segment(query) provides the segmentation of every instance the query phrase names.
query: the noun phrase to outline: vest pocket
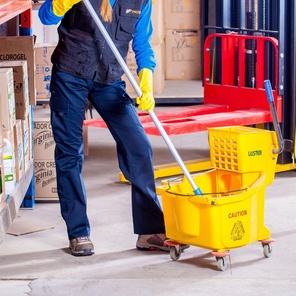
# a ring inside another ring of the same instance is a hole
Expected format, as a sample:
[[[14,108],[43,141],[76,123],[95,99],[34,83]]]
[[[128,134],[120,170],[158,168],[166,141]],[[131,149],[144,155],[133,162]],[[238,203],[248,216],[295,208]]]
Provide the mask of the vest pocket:
[[[108,82],[112,82],[118,80],[124,73],[123,69],[122,68],[118,63],[116,60],[108,65],[108,72],[106,74],[106,81]]]
[[[125,41],[129,42],[132,38],[133,35],[135,31],[135,27],[134,23],[127,22],[125,21],[120,21],[118,25],[116,30],[116,34],[115,38],[120,41]]]

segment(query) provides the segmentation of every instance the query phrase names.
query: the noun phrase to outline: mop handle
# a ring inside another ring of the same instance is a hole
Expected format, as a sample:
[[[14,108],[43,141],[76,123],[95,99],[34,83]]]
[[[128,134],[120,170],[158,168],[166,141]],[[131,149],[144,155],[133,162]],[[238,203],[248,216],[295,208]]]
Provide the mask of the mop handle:
[[[132,74],[126,64],[115,45],[104,26],[98,16],[94,9],[89,0],[83,0],[84,3],[103,36],[108,44],[127,77],[135,90],[137,95],[140,97],[142,96],[142,92],[140,88]],[[152,110],[149,114],[164,140],[184,174],[187,178],[193,189],[196,195],[203,195],[200,189],[196,185],[193,179],[187,169],[185,165],[170,139],[164,129],[159,120]]]
[[[283,151],[284,147],[284,142],[280,127],[276,111],[274,103],[274,98],[272,93],[272,89],[271,85],[270,80],[264,80],[264,85],[268,101],[270,106],[271,112],[272,117],[274,126],[276,133],[279,146],[279,148],[277,149],[275,148],[271,151],[276,154],[279,154]]]

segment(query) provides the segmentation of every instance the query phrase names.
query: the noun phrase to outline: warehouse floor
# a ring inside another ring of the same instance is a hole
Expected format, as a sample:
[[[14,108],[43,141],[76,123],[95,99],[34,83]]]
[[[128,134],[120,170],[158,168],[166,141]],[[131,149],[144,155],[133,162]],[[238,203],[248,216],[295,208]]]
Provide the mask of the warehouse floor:
[[[230,251],[231,261],[225,271],[218,271],[215,258],[210,254],[210,250],[192,246],[183,253],[178,261],[173,261],[168,253],[155,251],[143,252],[136,250],[135,245],[137,236],[133,234],[131,216],[130,193],[130,185],[120,182],[114,142],[107,129],[89,127],[89,154],[86,158],[83,172],[88,198],[88,209],[92,230],[92,238],[96,252],[94,256],[79,258],[71,256],[69,252],[65,226],[59,214],[59,206],[57,202],[37,202],[33,209],[20,209],[12,225],[15,231],[14,235],[7,233],[0,247],[0,295],[18,296],[23,295],[39,296],[48,295],[91,295],[205,295],[209,296],[214,295],[295,295],[296,285],[296,202],[295,186],[296,171],[278,173],[271,185],[266,188],[265,209],[265,224],[269,228],[274,239],[272,257],[264,258],[261,245],[258,241]],[[206,132],[192,134],[178,135],[171,138],[183,161],[199,158],[208,157],[209,151]],[[154,165],[171,163],[175,161],[161,137],[149,136],[154,150]],[[160,186],[160,180],[155,181]]]

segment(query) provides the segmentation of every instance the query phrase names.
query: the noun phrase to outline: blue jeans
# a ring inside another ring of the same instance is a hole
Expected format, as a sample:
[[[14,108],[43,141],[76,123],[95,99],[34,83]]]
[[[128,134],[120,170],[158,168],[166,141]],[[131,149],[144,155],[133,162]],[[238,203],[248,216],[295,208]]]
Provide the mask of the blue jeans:
[[[69,239],[90,235],[90,227],[86,209],[87,205],[85,188],[82,176],[82,167],[84,158],[82,130],[87,100],[88,97],[93,106],[106,123],[116,143],[119,166],[126,179],[131,182],[132,210],[134,233],[139,234],[165,233],[163,214],[155,190],[154,173],[152,161],[152,147],[139,120],[135,107],[132,101],[125,91],[125,82],[120,80],[110,84],[102,84],[86,79],[82,79],[57,70],[53,68],[51,82],[51,97],[50,101],[52,130],[56,144],[55,155],[58,193],[61,207],[61,214],[66,224]]]

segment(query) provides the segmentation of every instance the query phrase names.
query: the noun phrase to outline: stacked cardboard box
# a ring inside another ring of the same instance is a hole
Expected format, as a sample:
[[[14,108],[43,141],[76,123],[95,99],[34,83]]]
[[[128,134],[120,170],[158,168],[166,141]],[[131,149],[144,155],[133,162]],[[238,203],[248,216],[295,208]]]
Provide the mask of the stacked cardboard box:
[[[201,59],[201,33],[200,29],[201,25],[200,10],[200,0],[165,0],[165,29],[166,31],[165,38],[166,56],[165,79],[170,80],[196,80],[201,79],[202,74]]]
[[[55,143],[53,137],[50,121],[49,109],[44,109],[42,113],[36,113],[35,111],[34,118],[34,166],[35,188],[35,199],[50,200],[57,200],[58,198],[57,192],[56,173],[54,155]]]
[[[2,145],[3,141],[2,130],[2,115],[0,118],[0,212],[1,212],[5,205],[5,188],[4,179],[3,162],[3,156]],[[2,104],[2,97],[0,92],[0,107]]]
[[[23,141],[23,149],[24,167],[24,171],[26,171],[29,166],[29,163],[32,158],[33,158],[32,147],[32,140],[31,121],[31,112],[29,112],[27,116],[24,120],[21,120],[21,129]],[[31,154],[30,152],[31,150]]]
[[[153,88],[155,94],[160,94],[164,91],[165,80],[194,80],[201,79],[202,75],[201,58],[201,35],[200,0],[166,0],[152,0],[152,17],[153,33],[151,41],[155,56],[156,64],[155,72],[153,76]],[[37,100],[44,102],[49,99],[50,95],[49,90],[49,84],[51,76],[51,63],[50,58],[57,42],[57,26],[53,27],[45,26],[37,22],[33,27],[37,35],[36,56],[36,80]],[[137,65],[135,59],[135,55],[130,44],[126,62],[135,82],[139,85],[139,79],[137,73]],[[127,85],[127,92],[133,96],[135,95],[135,91],[127,76],[122,75]],[[33,15],[37,18],[38,10],[38,5],[33,11]]]
[[[35,71],[35,49],[34,36],[0,36],[0,62],[11,61],[27,61],[28,84],[29,94],[29,105],[36,105],[36,94]]]
[[[15,106],[14,83],[13,72],[12,68],[0,68],[0,90],[2,98],[1,110],[2,122],[2,129],[5,131],[9,130],[13,130],[13,125],[14,127],[16,120],[15,110]]]
[[[163,43],[159,43],[157,44],[152,44],[157,65],[153,76],[153,87],[154,93],[158,94],[162,93],[162,92],[164,88],[164,64],[163,60],[164,54],[164,50]],[[136,83],[139,84],[139,78],[137,74],[137,66],[135,58],[135,55],[130,44],[127,59],[127,65]],[[124,81],[125,79],[127,92],[132,95],[136,93],[134,89],[127,76],[123,74],[123,77]]]
[[[52,53],[58,41],[58,34],[57,30],[59,23],[55,25],[43,25],[40,20],[38,15],[39,9],[42,3],[33,3],[32,15],[33,21],[32,29],[33,33],[36,37],[35,54],[36,69],[35,73],[36,77],[36,99],[37,103],[43,104],[48,102],[50,98],[50,93],[49,89],[51,77],[51,71],[52,67],[51,58]]]
[[[16,122],[15,109],[14,81],[13,72],[13,68],[0,68],[0,91],[2,99],[1,107],[2,117],[2,136],[8,139],[12,146],[12,152],[14,156],[14,141],[13,130]],[[14,173],[14,183],[15,181],[15,171]],[[2,139],[1,144],[3,143]],[[15,159],[15,156],[12,157]]]
[[[174,29],[183,30],[200,29],[201,25],[200,10],[201,12],[200,0],[164,0],[165,24],[165,29]]]
[[[28,73],[27,62],[26,60],[18,61],[12,60],[14,61],[8,61],[0,62],[0,83],[4,85],[1,86],[1,91],[3,99],[1,104],[2,118],[3,137],[7,138],[12,146],[13,159],[15,164],[14,175],[14,181],[20,181],[25,171],[29,165],[29,160],[25,164],[24,157],[24,134],[22,131],[22,120],[28,120],[30,111],[29,100]]]
[[[2,119],[3,134],[10,139],[13,148],[16,167],[15,173],[16,181],[19,181],[28,167],[30,158],[29,159],[25,158],[24,151],[28,151],[24,149],[24,143],[31,145],[33,144],[29,137],[29,141],[24,141],[25,135],[31,134],[31,124],[27,125],[27,131],[22,130],[23,121],[29,121],[31,117],[31,105],[36,105],[35,68],[35,53],[34,36],[4,36],[0,38],[0,73],[8,72],[10,76],[10,83],[4,81],[4,75],[0,80],[0,92],[2,92],[2,103],[1,105]],[[9,111],[10,102],[14,109],[14,116],[12,116],[12,112]],[[8,85],[10,86],[9,92],[3,94],[3,93]],[[7,94],[12,92],[14,102],[12,105],[12,96]]]
[[[4,175],[3,167],[2,152],[2,145],[0,148],[0,157],[1,155],[0,162],[0,213],[4,207],[6,203],[5,202],[5,192]]]
[[[200,0],[166,0],[152,0],[152,26],[153,24],[152,47],[155,53],[156,65],[155,72],[153,78],[154,94],[160,94],[164,91],[165,80],[196,80],[201,79],[202,75],[201,58],[201,35]],[[130,45],[127,61],[127,65],[131,72],[136,83],[140,83],[137,74],[137,67],[134,54]],[[123,77],[127,84],[127,92],[135,95],[135,91],[125,74]]]
[[[35,199],[38,200],[48,201],[52,201],[58,200],[57,190],[56,173],[56,167],[54,158],[55,142],[53,136],[52,129],[50,121],[50,108],[36,108],[34,115],[34,131],[33,129],[34,137],[34,165],[35,187]],[[84,150],[85,157],[88,153],[88,130],[85,126],[83,130]]]
[[[34,2],[32,6],[32,32],[35,37],[36,35],[36,45],[38,48],[39,44],[50,43],[56,43],[58,42],[58,38],[57,29],[59,25],[59,23],[54,25],[44,25],[42,24],[38,15],[40,6],[42,5],[41,1],[37,3]]]
[[[14,134],[14,139],[15,159],[15,163],[16,181],[22,180],[21,179],[25,172],[24,156],[23,139],[22,127],[21,120],[17,118],[14,128],[13,132]]]
[[[14,185],[17,180],[16,179],[16,171],[17,169],[15,165],[16,157],[15,148],[14,131],[15,130],[5,130],[7,131],[3,131],[3,138],[6,138],[9,142],[11,144],[12,152],[12,161],[14,165],[12,173],[13,175],[13,179]],[[2,142],[3,143],[2,148],[4,148],[4,143]],[[4,194],[8,195],[9,193],[7,192]],[[3,153],[3,150],[2,151]]]
[[[44,102],[45,101],[49,101],[50,97],[50,92],[49,87],[50,89],[51,71],[52,67],[51,58],[52,53],[56,46],[56,44],[52,43],[48,44],[44,43],[42,44],[38,44],[35,49],[36,59],[35,58],[36,66],[36,94],[37,102],[40,101]]]
[[[28,116],[29,110],[29,95],[28,82],[27,65],[27,61],[5,61],[0,63],[0,68],[12,68],[13,72],[14,95],[15,103],[15,115],[16,119],[24,119]]]
[[[1,155],[0,162],[0,212],[2,211],[5,206],[6,202],[5,201],[6,196],[5,193],[4,174],[3,168],[2,151],[2,147],[0,147],[0,157]]]
[[[15,155],[21,158],[16,160],[17,164],[19,165],[20,171],[15,173],[18,181],[29,167],[30,162],[33,158],[33,137],[32,130],[33,126],[32,121],[32,115],[36,101],[35,49],[34,37],[30,36],[23,36],[21,37],[8,37],[0,38],[0,45],[4,44],[4,47],[0,49],[3,53],[3,60],[0,64],[0,67],[9,67],[13,69],[15,99],[16,117],[17,126],[14,128],[14,132],[19,148],[14,150],[19,153]],[[21,151],[20,143],[22,143],[23,154]]]
[[[14,161],[15,157],[14,154],[14,145],[13,130],[16,122],[15,111],[15,104],[14,85],[13,68],[0,68],[0,85],[1,107],[1,162],[3,169],[2,173],[3,179],[5,179],[4,175],[3,154],[3,138],[7,138],[10,143],[12,147],[12,160]],[[13,174],[14,178],[11,181],[15,184],[15,176],[14,165],[12,165],[11,170],[13,170]],[[4,185],[4,195],[6,198],[6,194],[11,194],[6,192],[5,191],[5,183]],[[4,203],[2,199],[0,202]]]
[[[153,32],[151,42],[155,57],[156,65],[155,71],[153,77],[153,89],[155,94],[160,94],[163,92],[165,79],[165,56],[164,39],[165,33],[164,29],[163,6],[163,0],[152,0],[152,18]],[[131,73],[134,78],[136,83],[139,84],[139,78],[137,74],[137,66],[134,53],[130,44],[126,63]],[[127,92],[133,96],[136,93],[132,85],[126,75],[123,75],[123,79],[126,81],[127,87]]]
[[[166,30],[166,57],[167,61],[166,66],[166,80],[196,80],[201,79],[201,52],[200,35],[200,31],[196,30],[179,30],[176,29],[172,30]]]

